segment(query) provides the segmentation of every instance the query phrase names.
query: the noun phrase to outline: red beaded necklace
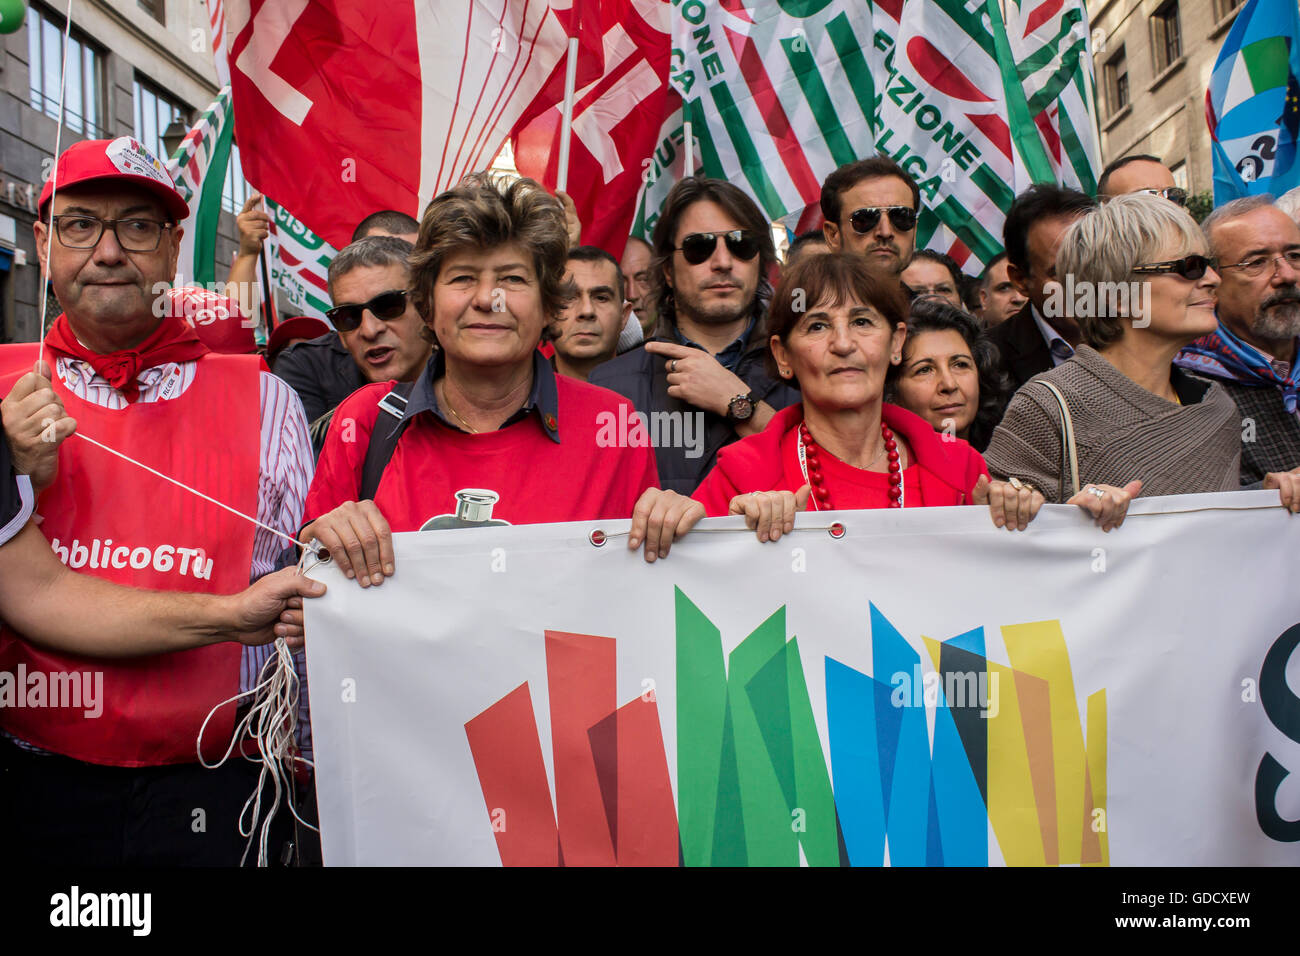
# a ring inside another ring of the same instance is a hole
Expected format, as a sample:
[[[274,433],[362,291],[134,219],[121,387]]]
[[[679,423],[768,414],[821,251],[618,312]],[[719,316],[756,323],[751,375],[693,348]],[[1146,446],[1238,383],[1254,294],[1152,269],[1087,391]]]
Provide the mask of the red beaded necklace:
[[[805,421],[799,425],[799,443],[798,450],[801,469],[811,488],[815,510],[833,510],[819,459],[819,449],[812,437]],[[881,431],[888,462],[890,508],[903,508],[904,496],[900,457],[893,431],[882,420]]]

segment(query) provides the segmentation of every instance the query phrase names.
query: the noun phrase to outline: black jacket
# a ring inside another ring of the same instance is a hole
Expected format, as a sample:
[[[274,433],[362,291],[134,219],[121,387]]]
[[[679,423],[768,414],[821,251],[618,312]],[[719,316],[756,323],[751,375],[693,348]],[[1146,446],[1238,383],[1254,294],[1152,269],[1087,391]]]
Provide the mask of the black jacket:
[[[689,444],[685,441],[657,443],[655,450],[661,487],[689,496],[714,466],[719,449],[737,440],[738,434],[726,419],[710,411],[705,411],[667,394],[667,359],[638,347],[597,367],[589,378],[590,383],[613,390],[627,398],[639,412],[648,414],[672,412],[679,422],[687,415],[700,415],[692,423],[691,437],[697,439]],[[756,330],[734,371],[760,399],[778,411],[801,400],[798,391],[768,375],[764,365],[768,349],[766,339]],[[668,430],[651,428],[651,438]],[[649,341],[676,341],[670,338],[655,336]],[[688,435],[684,427],[680,435]]]
[[[286,348],[276,358],[272,372],[292,386],[302,402],[309,425],[332,410],[355,390],[369,383],[335,332],[330,332],[317,338],[297,343]],[[321,449],[318,445],[314,450],[318,457]]]
[[[1017,390],[1031,378],[1055,367],[1050,349],[1033,317],[1031,304],[1027,303],[1022,309],[1003,322],[993,327],[988,333],[989,340],[997,346],[1000,357],[1001,366],[1012,380],[1012,391]]]

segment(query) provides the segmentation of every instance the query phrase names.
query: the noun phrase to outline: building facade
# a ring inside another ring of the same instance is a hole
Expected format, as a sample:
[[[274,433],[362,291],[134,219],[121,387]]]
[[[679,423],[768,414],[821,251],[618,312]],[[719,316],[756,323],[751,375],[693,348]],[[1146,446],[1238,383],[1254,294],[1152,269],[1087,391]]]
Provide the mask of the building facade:
[[[173,119],[188,125],[214,100],[217,90],[206,11],[203,0],[73,0],[60,149],[80,140],[134,135],[164,158],[162,136]],[[66,0],[31,0],[23,28],[0,37],[0,341],[34,341],[39,335],[40,278],[32,226],[42,184],[52,168],[58,124]],[[217,276],[222,277],[238,246],[233,212],[243,203],[246,188],[232,156],[217,246]],[[46,315],[55,314],[52,302]]]
[[[1098,109],[1103,164],[1132,153],[1156,155],[1173,171],[1176,181],[1194,197],[1213,192],[1213,175],[1209,132],[1205,116],[1205,95],[1218,52],[1244,0],[1087,0],[1096,72]]]

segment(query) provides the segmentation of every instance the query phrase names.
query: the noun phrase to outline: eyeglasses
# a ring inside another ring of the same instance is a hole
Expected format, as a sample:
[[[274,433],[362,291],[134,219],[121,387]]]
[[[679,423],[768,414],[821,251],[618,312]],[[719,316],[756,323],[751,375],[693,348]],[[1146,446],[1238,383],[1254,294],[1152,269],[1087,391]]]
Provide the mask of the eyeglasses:
[[[911,231],[915,226],[917,218],[916,210],[905,206],[891,206],[887,207],[865,207],[856,210],[849,215],[849,223],[857,234],[864,235],[874,230],[880,221],[882,213],[887,213],[892,227],[901,232]]]
[[[1187,198],[1187,191],[1179,187],[1168,187],[1166,188],[1148,188],[1137,190],[1137,192],[1152,195],[1160,196],[1179,206],[1185,206]]]
[[[1185,279],[1192,280],[1200,280],[1208,270],[1216,267],[1216,261],[1212,258],[1200,255],[1194,254],[1182,258],[1163,262],[1140,265],[1134,268],[1133,273],[1138,274],[1175,274]]]
[[[1300,249],[1290,249],[1278,255],[1261,254],[1247,257],[1239,262],[1231,264],[1225,264],[1223,268],[1239,269],[1246,277],[1256,278],[1264,274],[1265,269],[1271,264],[1272,268],[1270,275],[1278,269],[1276,263],[1281,260],[1285,260],[1288,266],[1293,270],[1300,271]]]
[[[759,240],[751,233],[744,230],[734,230],[723,233],[701,233],[689,234],[682,239],[682,245],[673,251],[680,251],[688,264],[697,265],[711,258],[717,247],[717,238],[724,238],[728,252],[733,256],[744,261],[752,260],[759,252]]]
[[[325,314],[336,329],[349,334],[362,324],[362,314],[366,309],[383,321],[395,320],[405,312],[407,303],[407,290],[389,290],[378,295],[364,303],[337,306],[328,310]]]
[[[161,222],[149,219],[133,218],[107,220],[85,215],[59,215],[52,217],[56,234],[63,246],[74,249],[93,249],[98,245],[106,226],[112,229],[119,245],[124,251],[139,252],[151,252],[157,249],[164,230],[172,227],[172,223]]]

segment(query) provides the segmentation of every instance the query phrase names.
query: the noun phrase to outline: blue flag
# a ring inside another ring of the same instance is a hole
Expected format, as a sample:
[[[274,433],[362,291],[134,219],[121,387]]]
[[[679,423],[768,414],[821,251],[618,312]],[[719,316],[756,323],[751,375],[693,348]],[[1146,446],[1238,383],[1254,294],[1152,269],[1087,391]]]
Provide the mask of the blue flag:
[[[1300,164],[1297,160],[1297,141],[1300,136],[1300,9],[1295,0],[1249,0],[1239,13],[1222,46],[1207,89],[1206,114],[1213,142],[1214,196],[1215,205],[1248,195],[1268,192],[1278,195],[1300,185]]]

